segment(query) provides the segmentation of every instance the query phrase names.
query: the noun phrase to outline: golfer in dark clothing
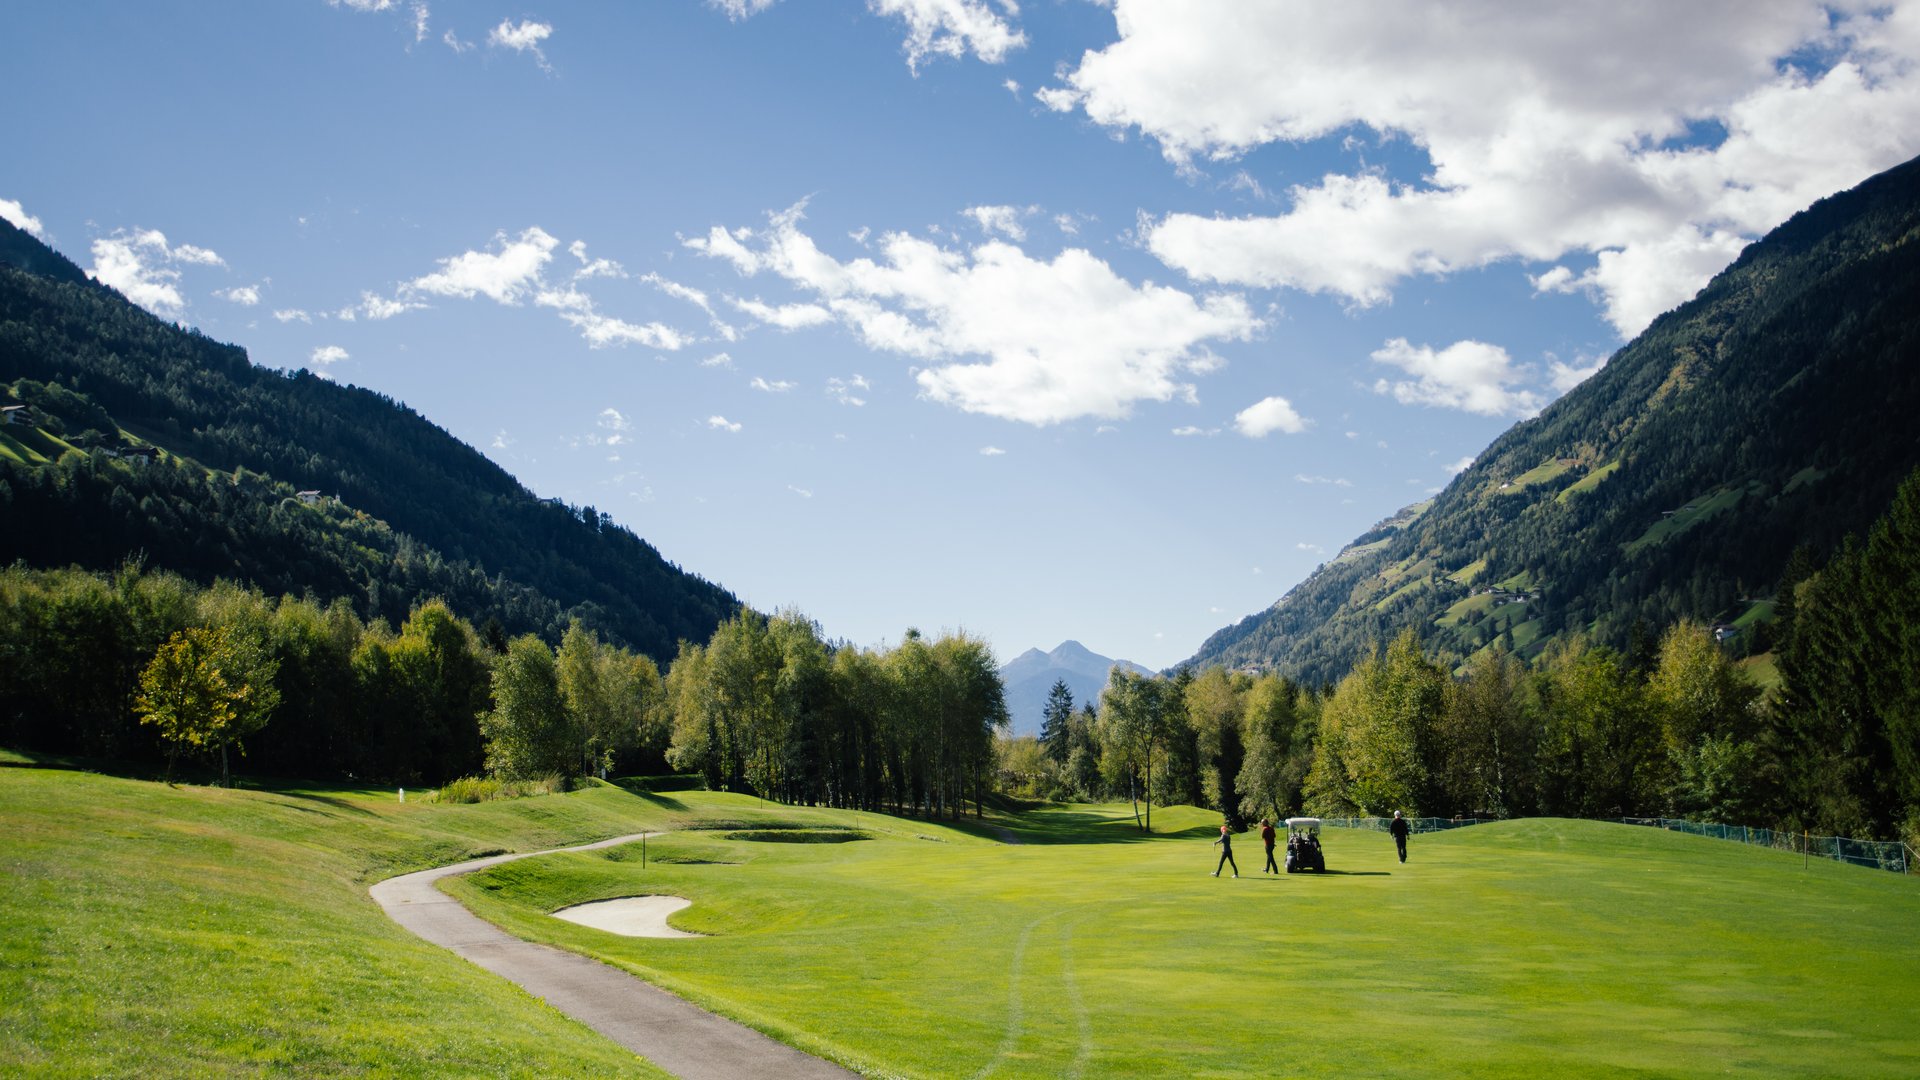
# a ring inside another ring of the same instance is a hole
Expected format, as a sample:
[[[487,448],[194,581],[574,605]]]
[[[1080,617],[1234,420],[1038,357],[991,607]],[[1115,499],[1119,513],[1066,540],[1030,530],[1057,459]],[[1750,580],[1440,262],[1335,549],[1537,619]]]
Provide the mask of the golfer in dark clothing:
[[[1275,861],[1274,854],[1276,838],[1276,832],[1270,820],[1262,819],[1261,837],[1265,848],[1266,861],[1262,873],[1270,871],[1277,874],[1281,872]]]
[[[1222,847],[1222,853],[1218,864],[1212,876],[1218,876],[1221,867],[1231,865],[1233,869],[1233,877],[1237,879],[1237,864],[1233,858],[1231,847],[1231,837],[1229,827],[1223,823],[1221,827],[1221,834],[1215,844]]]
[[[1400,811],[1395,811],[1393,820],[1390,824],[1389,829],[1395,840],[1398,852],[1399,862],[1405,864],[1407,856],[1407,839],[1410,832],[1410,825],[1403,817]]]

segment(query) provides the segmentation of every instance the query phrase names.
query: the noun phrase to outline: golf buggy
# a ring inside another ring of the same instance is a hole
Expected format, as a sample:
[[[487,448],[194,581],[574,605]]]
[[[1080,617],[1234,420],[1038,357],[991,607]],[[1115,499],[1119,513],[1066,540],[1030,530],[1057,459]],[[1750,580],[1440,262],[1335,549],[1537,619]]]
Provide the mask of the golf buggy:
[[[1319,836],[1322,821],[1316,817],[1290,817],[1285,821],[1288,831],[1285,861],[1285,871],[1290,874],[1300,872],[1325,872],[1326,866]]]

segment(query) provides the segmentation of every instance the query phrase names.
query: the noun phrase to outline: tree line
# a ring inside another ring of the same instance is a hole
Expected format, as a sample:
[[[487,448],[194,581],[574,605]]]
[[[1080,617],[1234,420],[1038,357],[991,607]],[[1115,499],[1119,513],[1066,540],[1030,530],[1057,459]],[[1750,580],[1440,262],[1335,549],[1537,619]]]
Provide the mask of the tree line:
[[[993,739],[1007,715],[992,653],[984,642],[960,633],[928,639],[911,629],[894,648],[864,649],[823,640],[818,625],[795,611],[765,616],[743,608],[701,645],[685,641],[665,675],[649,657],[609,643],[576,620],[553,646],[531,633],[509,639],[496,621],[476,629],[439,599],[417,605],[396,630],[382,617],[364,621],[344,599],[280,596],[222,581],[202,587],[178,575],[127,564],[111,575],[75,569],[36,570],[17,563],[0,574],[0,743],[25,750],[173,765],[181,754],[219,760],[224,780],[237,753],[258,773],[433,785],[483,771],[503,779],[572,778],[675,767],[700,773],[710,786],[791,802],[958,817],[970,800],[976,813],[993,780]]]

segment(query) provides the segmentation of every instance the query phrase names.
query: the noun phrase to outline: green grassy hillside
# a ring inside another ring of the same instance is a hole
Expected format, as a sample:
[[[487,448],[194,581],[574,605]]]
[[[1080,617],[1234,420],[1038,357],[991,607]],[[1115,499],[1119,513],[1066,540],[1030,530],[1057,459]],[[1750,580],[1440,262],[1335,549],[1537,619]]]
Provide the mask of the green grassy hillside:
[[[1276,670],[1311,683],[1334,683],[1372,648],[1412,628],[1428,653],[1457,664],[1511,634],[1510,648],[1530,657],[1555,640],[1581,633],[1615,649],[1685,618],[1708,623],[1735,619],[1753,596],[1771,595],[1795,548],[1807,544],[1822,563],[1848,533],[1863,533],[1887,507],[1897,486],[1920,462],[1910,418],[1920,406],[1920,321],[1913,316],[1920,275],[1920,162],[1914,160],[1814,205],[1753,245],[1690,301],[1659,318],[1582,385],[1499,437],[1437,497],[1373,528],[1272,606],[1210,636],[1190,662]],[[1525,575],[1535,593],[1523,618],[1459,607],[1486,584]],[[1748,624],[1734,647],[1762,652],[1766,645]]]
[[[629,1053],[505,983],[398,928],[368,898],[367,885],[389,875],[499,849],[527,850],[634,831],[642,805],[614,788],[477,806],[399,805],[397,792],[294,786],[257,790],[178,787],[55,769],[0,769],[0,1075],[43,1077],[293,1075],[660,1076]]]
[[[0,822],[9,887],[0,896],[0,1071],[61,1076],[132,1072],[612,1075],[644,1067],[505,984],[400,932],[366,899],[365,884],[391,873],[494,848],[528,849],[643,829],[673,830],[648,844],[646,867],[637,846],[524,860],[456,881],[449,889],[486,917],[523,935],[596,955],[800,1046],[877,1074],[917,1076],[1913,1076],[1920,1066],[1912,1003],[1920,999],[1920,880],[1655,830],[1558,820],[1510,822],[1415,838],[1404,867],[1383,834],[1329,830],[1327,876],[1263,877],[1257,840],[1239,838],[1240,879],[1213,878],[1215,815],[1185,807],[1160,810],[1152,839],[1136,832],[1129,806],[1053,807],[957,826],[772,804],[729,794],[608,788],[471,807],[397,803],[393,793],[310,788],[225,792],[47,770],[0,768]],[[673,922],[708,938],[628,939],[549,918],[551,909],[589,900],[659,892],[694,900]]]

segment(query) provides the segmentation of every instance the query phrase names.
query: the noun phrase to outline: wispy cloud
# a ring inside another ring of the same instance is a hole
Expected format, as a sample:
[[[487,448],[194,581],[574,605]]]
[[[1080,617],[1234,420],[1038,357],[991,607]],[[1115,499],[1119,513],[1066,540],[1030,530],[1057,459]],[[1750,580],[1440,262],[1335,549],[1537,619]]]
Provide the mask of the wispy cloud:
[[[791,381],[779,380],[770,382],[763,377],[755,376],[750,383],[751,388],[759,391],[773,393],[783,393],[791,390],[797,385]]]
[[[551,67],[540,45],[551,36],[554,28],[549,24],[526,19],[516,24],[509,19],[503,21],[490,32],[487,41],[488,45],[531,54],[542,69],[551,73]]]
[[[1005,450],[993,445],[988,445],[980,449],[979,453],[983,456],[1003,456],[1007,453]]]
[[[736,433],[742,430],[742,425],[737,422],[733,422],[721,415],[713,415],[708,418],[707,425],[710,429],[722,430],[732,433]]]
[[[870,390],[870,384],[863,376],[856,374],[847,379],[835,377],[829,379],[827,383],[827,393],[841,404],[858,407],[866,404],[866,400],[857,394]]]

